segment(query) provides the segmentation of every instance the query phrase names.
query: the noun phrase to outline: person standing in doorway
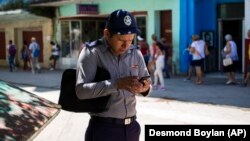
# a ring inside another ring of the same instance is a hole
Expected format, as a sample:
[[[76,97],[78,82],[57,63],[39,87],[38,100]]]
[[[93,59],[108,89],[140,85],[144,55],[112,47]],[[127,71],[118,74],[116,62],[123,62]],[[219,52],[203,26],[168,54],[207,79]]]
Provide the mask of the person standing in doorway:
[[[235,76],[235,72],[237,67],[237,64],[239,59],[237,51],[237,46],[235,42],[233,40],[231,35],[230,34],[226,34],[228,35],[225,35],[226,44],[224,48],[223,49],[223,53],[226,59],[227,58],[231,58],[232,60],[232,64],[227,66],[224,66],[224,71],[228,73],[227,74],[228,79],[226,83],[226,85],[235,84],[236,84]]]
[[[13,72],[13,71],[15,68],[14,59],[15,61],[16,50],[16,46],[14,45],[12,40],[9,40],[9,44],[7,48],[8,50],[8,56],[9,54],[8,58],[9,66],[9,71],[12,72]]]
[[[103,34],[104,34],[103,38],[86,45],[86,47],[82,49],[77,64],[77,72],[76,93],[79,99],[90,99],[110,95],[110,106],[107,111],[99,113],[89,113],[91,118],[85,135],[85,141],[139,141],[140,129],[141,129],[139,124],[136,120],[136,95],[142,95],[146,96],[150,93],[151,87],[151,83],[150,79],[146,79],[140,82],[139,79],[145,76],[149,76],[144,59],[140,51],[132,43],[136,35],[139,31],[134,16],[130,13],[128,11],[119,9],[111,13],[108,18],[106,24]],[[110,78],[99,82],[94,82],[95,75],[98,67],[100,67],[108,71]]]
[[[37,44],[36,39],[37,38],[33,37],[31,38],[31,42],[29,46],[29,49],[31,53],[30,54],[31,63],[32,73],[34,74],[37,68],[37,72],[40,73],[41,69],[40,65],[39,64],[38,60],[40,52],[40,47],[38,43]]]
[[[163,71],[165,75],[163,75],[165,79],[166,78],[170,78],[169,71],[168,67],[169,68],[168,62],[169,60],[169,54],[170,56],[169,50],[170,46],[167,42],[166,38],[164,37],[163,36],[160,40],[160,42],[163,47],[165,54],[165,63]]]

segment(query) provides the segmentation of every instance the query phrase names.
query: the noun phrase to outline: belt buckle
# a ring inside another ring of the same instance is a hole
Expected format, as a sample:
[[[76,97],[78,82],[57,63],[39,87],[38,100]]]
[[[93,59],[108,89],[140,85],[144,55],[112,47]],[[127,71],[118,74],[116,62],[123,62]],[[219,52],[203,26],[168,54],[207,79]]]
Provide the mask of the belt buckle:
[[[131,123],[131,118],[127,118],[124,120],[124,124],[127,125]]]

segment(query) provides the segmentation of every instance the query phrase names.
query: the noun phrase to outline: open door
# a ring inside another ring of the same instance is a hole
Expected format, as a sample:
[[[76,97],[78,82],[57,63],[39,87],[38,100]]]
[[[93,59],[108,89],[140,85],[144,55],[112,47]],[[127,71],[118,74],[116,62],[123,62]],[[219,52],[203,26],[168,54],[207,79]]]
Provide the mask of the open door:
[[[31,42],[31,38],[34,37],[36,38],[36,40],[40,47],[40,49],[39,62],[43,62],[43,38],[42,31],[23,31],[23,39],[25,42],[26,40],[29,45]]]
[[[218,49],[219,65],[219,70],[222,70],[222,64],[221,66],[222,59],[221,52],[224,47],[226,43],[225,38],[224,38],[226,34],[231,34],[233,39],[235,42],[237,46],[237,52],[239,57],[239,61],[237,67],[237,72],[243,72],[242,65],[243,67],[243,56],[242,52],[243,48],[242,33],[243,29],[243,23],[242,19],[230,19],[228,20],[219,20],[218,25],[218,35],[219,39],[218,43],[219,51]]]
[[[0,59],[4,59],[5,61],[6,57],[6,45],[7,47],[5,40],[5,32],[1,32],[0,30]]]

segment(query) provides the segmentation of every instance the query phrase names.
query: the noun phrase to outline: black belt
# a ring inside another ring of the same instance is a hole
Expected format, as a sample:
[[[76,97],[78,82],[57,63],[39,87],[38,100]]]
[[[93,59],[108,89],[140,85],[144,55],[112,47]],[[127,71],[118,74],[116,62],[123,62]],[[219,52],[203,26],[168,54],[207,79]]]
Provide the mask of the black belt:
[[[113,118],[105,117],[91,116],[91,120],[96,121],[109,123],[123,125],[128,125],[135,121],[136,120],[136,116],[130,117],[123,119]]]

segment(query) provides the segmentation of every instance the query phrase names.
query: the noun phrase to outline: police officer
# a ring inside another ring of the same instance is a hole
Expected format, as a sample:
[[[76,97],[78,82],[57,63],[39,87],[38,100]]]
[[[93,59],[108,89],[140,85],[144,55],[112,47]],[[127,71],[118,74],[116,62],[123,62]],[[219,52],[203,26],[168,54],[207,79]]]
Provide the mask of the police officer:
[[[143,57],[140,51],[136,46],[132,45],[132,42],[139,32],[135,19],[128,11],[122,10],[116,10],[110,14],[107,20],[103,38],[91,43],[81,51],[77,65],[76,95],[81,99],[90,99],[110,95],[110,106],[108,110],[100,113],[95,113],[93,112],[89,113],[91,118],[85,134],[85,141],[139,141],[140,130],[140,126],[136,120],[136,95],[142,95],[147,96],[150,92],[152,87],[150,78],[139,82],[140,77],[149,76]],[[105,80],[98,82],[94,82],[95,74],[96,76],[97,66],[106,69],[110,75],[110,79]]]

